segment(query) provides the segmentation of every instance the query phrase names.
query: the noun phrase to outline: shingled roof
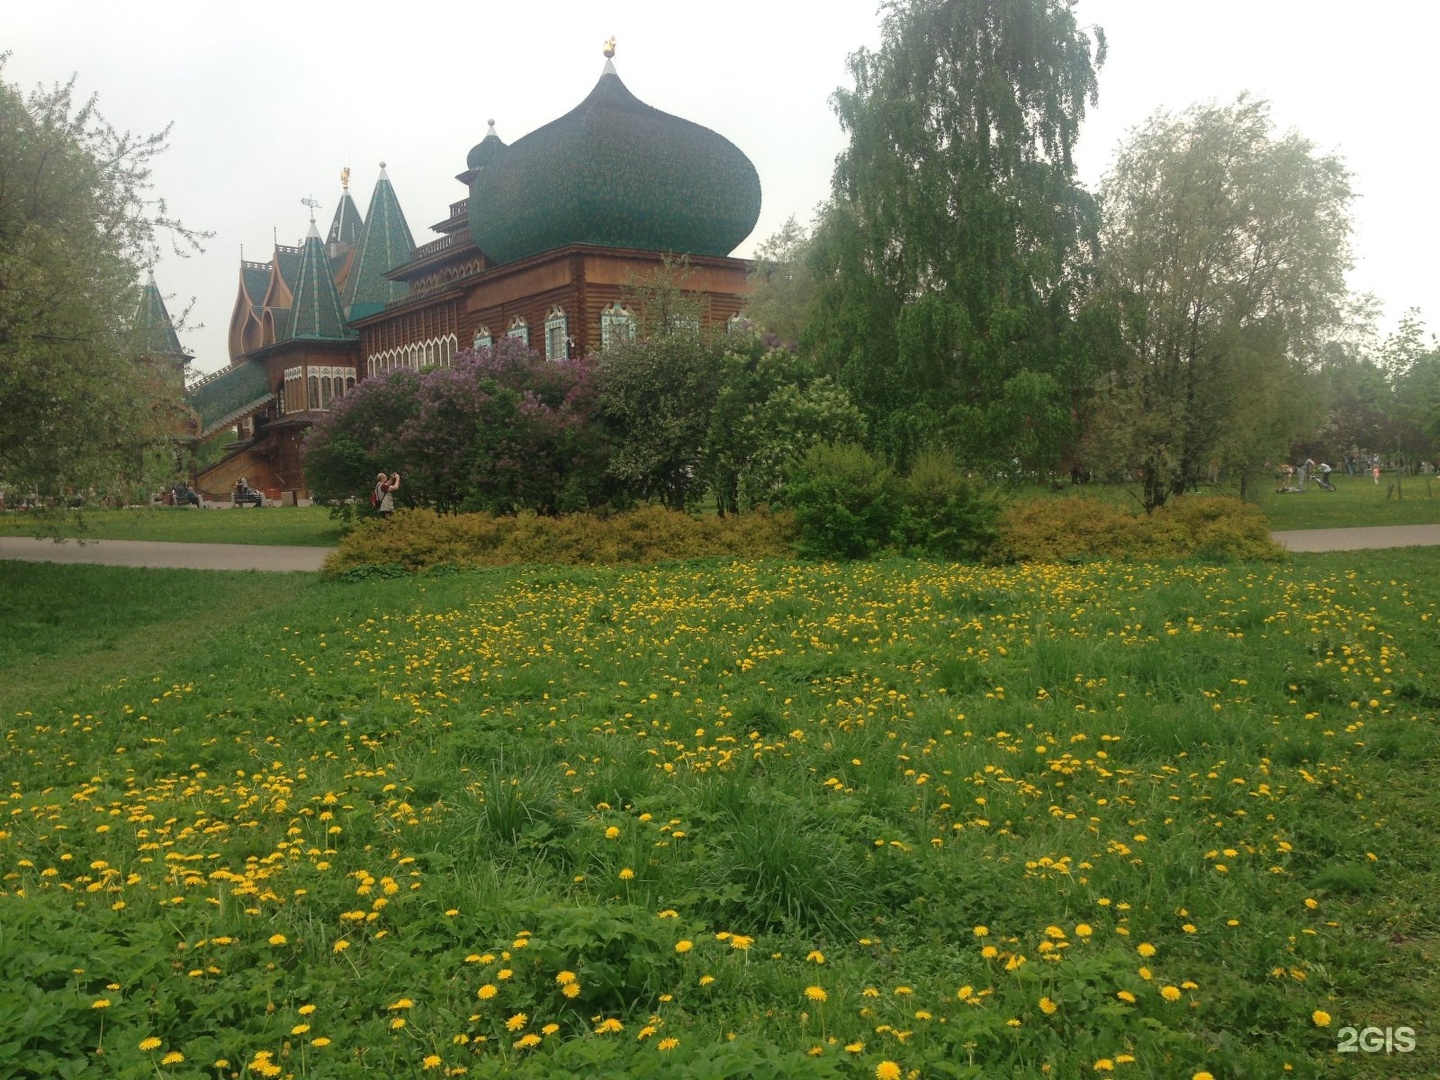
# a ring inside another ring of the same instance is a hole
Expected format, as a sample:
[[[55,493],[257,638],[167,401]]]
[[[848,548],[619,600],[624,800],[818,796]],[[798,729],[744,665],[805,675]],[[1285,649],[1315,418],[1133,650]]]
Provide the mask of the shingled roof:
[[[358,209],[347,187],[343,190],[341,198],[336,208],[326,239],[327,248],[336,244],[354,246],[358,240],[363,224]]]
[[[407,285],[388,280],[386,274],[409,259],[414,246],[412,235],[382,161],[380,171],[357,243],[357,250],[345,285],[344,302],[347,317],[353,321],[382,310],[387,303],[407,296]]]
[[[285,338],[291,340],[345,341],[356,337],[355,333],[348,328],[331,272],[329,262],[313,220],[302,251],[296,279]]]
[[[204,438],[255,411],[276,395],[270,391],[267,373],[263,364],[252,359],[228,368],[208,379],[187,393],[186,400],[200,417],[201,427],[199,437]]]
[[[591,93],[573,111],[506,146],[487,140],[473,151],[468,210],[472,237],[491,262],[506,263],[572,243],[717,256],[727,256],[753,229],[760,211],[761,185],[753,164],[737,147],[710,129],[655,109],[635,98],[609,63]]]
[[[142,288],[137,309],[132,325],[132,341],[137,352],[144,355],[178,357],[187,361],[192,357],[181,345],[152,273]]]

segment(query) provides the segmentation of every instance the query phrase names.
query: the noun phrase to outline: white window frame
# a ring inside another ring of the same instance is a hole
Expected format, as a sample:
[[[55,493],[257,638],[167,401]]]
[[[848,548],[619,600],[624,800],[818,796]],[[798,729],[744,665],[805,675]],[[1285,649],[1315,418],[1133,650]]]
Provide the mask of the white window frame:
[[[607,350],[627,343],[635,339],[637,323],[634,314],[627,308],[616,302],[601,311],[601,350]]]
[[[494,343],[494,338],[487,326],[480,326],[476,331],[472,343],[472,349],[476,349],[492,347]]]
[[[545,339],[545,356],[547,361],[560,361],[569,359],[568,320],[563,310],[558,306],[553,308],[547,313],[544,325]]]
[[[506,332],[506,337],[521,340],[524,345],[528,347],[530,343],[528,323],[521,316],[516,316],[511,322]]]

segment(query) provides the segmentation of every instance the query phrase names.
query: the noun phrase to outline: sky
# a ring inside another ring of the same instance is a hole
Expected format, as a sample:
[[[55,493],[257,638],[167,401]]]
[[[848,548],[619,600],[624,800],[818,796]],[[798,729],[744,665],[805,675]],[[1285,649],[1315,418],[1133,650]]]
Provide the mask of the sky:
[[[846,143],[828,99],[847,79],[846,56],[880,41],[877,0],[733,0],[721,5],[680,4],[670,0],[534,0],[524,3],[353,3],[253,0],[237,7],[167,0],[68,0],[8,6],[0,32],[0,52],[9,51],[0,79],[27,89],[75,77],[78,96],[98,95],[101,112],[117,127],[147,134],[171,124],[168,150],[154,162],[155,191],[185,225],[213,233],[201,255],[163,257],[153,271],[173,314],[189,309],[182,339],[202,373],[228,364],[227,330],[237,291],[240,258],[268,260],[273,242],[299,244],[310,220],[302,199],[314,197],[323,235],[340,194],[339,169],[350,166],[352,195],[363,214],[383,160],[418,246],[467,192],[454,178],[491,117],[508,143],[578,105],[600,77],[604,39],[616,36],[618,74],[642,102],[717,130],[747,153],[762,178],[763,204],[757,228],[734,254],[745,256],[793,215],[806,224],[829,192],[834,160]],[[1355,190],[1352,289],[1377,295],[1387,330],[1412,306],[1434,317],[1440,281],[1440,219],[1432,189],[1440,154],[1425,117],[1433,107],[1432,46],[1440,35],[1440,4],[1378,0],[1362,5],[1316,0],[1075,0],[1078,21],[1104,29],[1110,52],[1076,152],[1081,181],[1094,191],[1126,134],[1159,109],[1178,112],[1199,101],[1228,101],[1247,91],[1272,103],[1275,122],[1347,161]]]

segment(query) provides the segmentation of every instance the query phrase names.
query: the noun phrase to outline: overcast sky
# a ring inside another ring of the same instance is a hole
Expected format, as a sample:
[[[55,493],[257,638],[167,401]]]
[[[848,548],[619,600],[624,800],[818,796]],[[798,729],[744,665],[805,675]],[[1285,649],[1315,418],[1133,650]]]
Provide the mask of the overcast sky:
[[[833,160],[845,143],[827,99],[846,79],[846,54],[879,41],[877,0],[732,0],[719,6],[638,0],[530,0],[526,3],[338,3],[256,0],[235,7],[166,0],[53,0],[5,6],[0,49],[11,51],[2,78],[26,89],[76,76],[80,94],[98,93],[102,112],[118,127],[149,133],[173,121],[170,146],[155,167],[156,188],[186,225],[214,232],[202,256],[163,259],[155,273],[174,314],[195,298],[184,340],[201,372],[227,364],[226,338],[241,258],[268,259],[273,241],[300,243],[309,222],[301,198],[317,198],[322,234],[340,193],[339,169],[352,167],[352,194],[363,214],[383,159],[418,245],[435,237],[429,230],[466,191],[454,178],[491,117],[508,143],[578,105],[600,76],[604,38],[617,36],[617,71],[640,100],[719,131],[752,158],[762,180],[763,206],[757,229],[736,253],[746,256],[793,213],[806,222],[828,192]],[[1126,132],[1159,108],[1178,110],[1204,99],[1229,100],[1246,89],[1273,102],[1275,120],[1347,160],[1356,189],[1353,288],[1378,294],[1389,327],[1408,306],[1431,312],[1440,278],[1440,226],[1431,179],[1437,174],[1433,130],[1433,48],[1440,32],[1440,4],[1385,0],[1359,5],[1328,0],[1076,0],[1079,21],[1105,28],[1110,54],[1078,149],[1082,180],[1094,189]]]

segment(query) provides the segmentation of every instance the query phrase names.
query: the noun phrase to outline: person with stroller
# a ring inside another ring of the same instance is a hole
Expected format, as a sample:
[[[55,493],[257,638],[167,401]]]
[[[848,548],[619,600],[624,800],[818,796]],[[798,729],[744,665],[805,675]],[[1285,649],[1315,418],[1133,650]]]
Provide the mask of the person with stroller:
[[[1330,476],[1332,469],[1328,464],[1322,461],[1315,468],[1315,472],[1314,479],[1319,486],[1328,491],[1334,492],[1336,488],[1330,480]]]

